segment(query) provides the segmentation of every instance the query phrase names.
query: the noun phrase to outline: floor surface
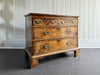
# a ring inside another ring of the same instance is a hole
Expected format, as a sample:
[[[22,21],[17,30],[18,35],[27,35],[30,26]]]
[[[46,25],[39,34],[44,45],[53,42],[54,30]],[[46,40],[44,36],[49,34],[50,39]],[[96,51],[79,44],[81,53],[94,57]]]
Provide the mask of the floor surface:
[[[43,59],[39,61],[40,63],[38,67],[34,69],[27,69],[26,66],[24,58],[24,50],[0,50],[0,75],[100,75],[100,51],[99,47],[98,49],[93,48],[95,49],[81,49],[80,53],[80,57],[74,57],[74,56],[73,52],[69,52],[65,54],[62,54],[50,56]]]

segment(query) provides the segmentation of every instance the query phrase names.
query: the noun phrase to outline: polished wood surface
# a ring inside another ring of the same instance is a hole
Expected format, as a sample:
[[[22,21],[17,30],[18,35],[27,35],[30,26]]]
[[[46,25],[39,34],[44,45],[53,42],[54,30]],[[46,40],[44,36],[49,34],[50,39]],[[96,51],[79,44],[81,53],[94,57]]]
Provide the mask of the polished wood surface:
[[[50,18],[33,18],[33,25],[58,25],[58,19]],[[41,21],[41,23],[37,23],[40,21]]]
[[[48,26],[51,25],[49,26],[58,25],[62,25],[60,26],[64,25],[67,26],[74,25],[78,25],[78,18],[70,18],[66,17],[68,18],[57,17],[53,18],[55,17],[42,17],[44,16],[40,17],[41,16],[37,17],[33,17],[33,25],[44,25]]]
[[[29,62],[30,68],[32,68],[37,67],[39,63],[38,64],[38,59],[40,59],[46,56],[52,55],[55,54],[62,53],[70,51],[73,51],[75,56],[80,56],[80,51],[78,47],[78,16],[73,16],[59,15],[45,14],[31,13],[27,15],[25,15],[26,23],[26,54],[27,54],[29,58]]]
[[[80,16],[75,16],[63,15],[51,14],[38,13],[28,13],[30,14],[26,14],[25,17],[30,16],[45,16],[58,17],[78,17]]]
[[[77,37],[78,33],[78,28],[76,27],[54,27],[42,28],[37,27],[39,28],[35,27],[37,28],[35,28],[34,26],[33,31],[34,35],[33,33],[33,39],[46,39],[59,38],[72,37]]]
[[[32,42],[34,43],[33,47],[34,51],[34,55],[38,55],[48,53],[57,51],[62,50],[73,48],[76,48],[78,45],[77,38],[67,38],[65,39],[52,40],[48,40],[44,41]],[[45,47],[46,46],[48,47]]]
[[[78,18],[74,18],[70,19],[69,18],[65,19],[67,18],[63,18],[58,20],[58,24],[63,25],[69,26],[72,25],[78,25]]]

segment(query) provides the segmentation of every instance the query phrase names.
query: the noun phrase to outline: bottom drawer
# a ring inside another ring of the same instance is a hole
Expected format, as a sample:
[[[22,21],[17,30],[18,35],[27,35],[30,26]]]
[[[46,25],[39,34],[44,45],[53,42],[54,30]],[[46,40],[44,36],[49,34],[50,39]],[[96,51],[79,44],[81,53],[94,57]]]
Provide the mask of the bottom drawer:
[[[62,39],[55,39],[57,40],[53,39],[55,40],[51,40],[37,41],[33,42],[33,46],[34,54],[35,55],[43,54],[52,52],[66,49],[74,48],[78,47],[78,39],[76,38],[66,38]]]

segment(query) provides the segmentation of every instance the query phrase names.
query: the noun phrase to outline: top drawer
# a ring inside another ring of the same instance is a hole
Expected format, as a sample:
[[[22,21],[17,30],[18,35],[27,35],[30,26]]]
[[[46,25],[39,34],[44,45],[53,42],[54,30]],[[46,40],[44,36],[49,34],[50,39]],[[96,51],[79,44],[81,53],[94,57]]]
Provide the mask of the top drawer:
[[[78,18],[58,18],[60,17],[56,18],[58,17],[54,18],[43,18],[39,17],[41,18],[33,18],[33,25],[42,26],[43,25],[47,26],[45,25],[52,26],[56,25],[67,26],[74,25],[78,25]]]
[[[76,18],[68,18],[64,19],[59,19],[58,21],[59,25],[63,25],[61,26],[66,25],[66,26],[73,25],[78,25],[78,19]]]
[[[33,25],[58,25],[58,19],[50,18],[37,18],[33,19]]]

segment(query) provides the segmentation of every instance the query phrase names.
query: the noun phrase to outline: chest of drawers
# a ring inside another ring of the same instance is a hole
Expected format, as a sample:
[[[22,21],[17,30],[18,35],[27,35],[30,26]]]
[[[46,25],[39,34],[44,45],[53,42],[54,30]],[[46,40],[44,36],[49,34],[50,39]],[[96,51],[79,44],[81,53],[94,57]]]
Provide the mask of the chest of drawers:
[[[38,66],[38,59],[40,59],[46,56],[62,53],[70,51],[73,51],[75,56],[79,56],[80,55],[80,51],[78,47],[78,16],[73,16],[59,15],[45,14],[31,13],[26,15],[25,14],[26,30],[26,47],[25,52],[27,61],[29,64],[30,68],[33,68]]]

